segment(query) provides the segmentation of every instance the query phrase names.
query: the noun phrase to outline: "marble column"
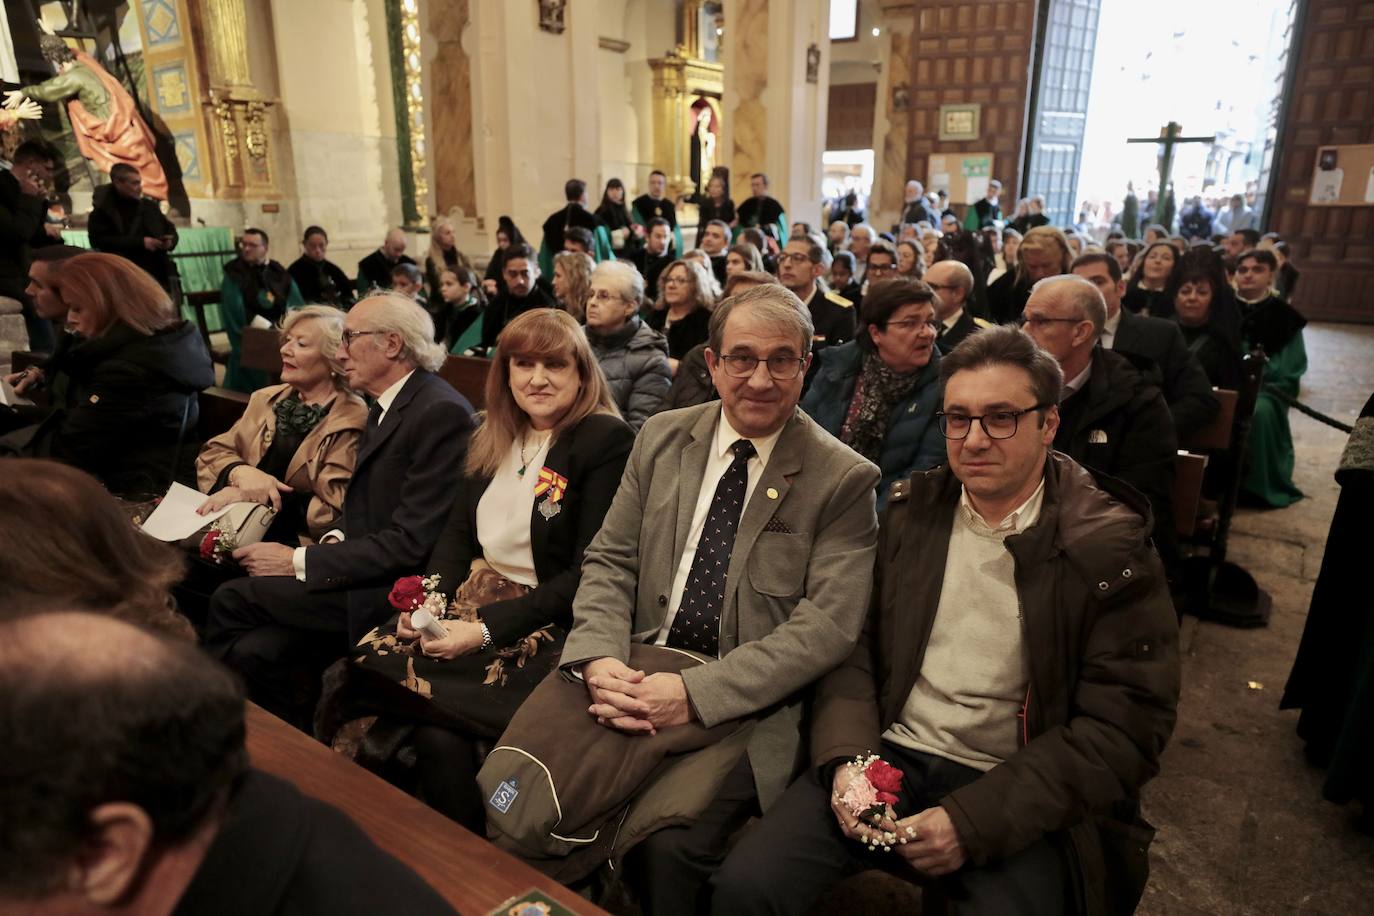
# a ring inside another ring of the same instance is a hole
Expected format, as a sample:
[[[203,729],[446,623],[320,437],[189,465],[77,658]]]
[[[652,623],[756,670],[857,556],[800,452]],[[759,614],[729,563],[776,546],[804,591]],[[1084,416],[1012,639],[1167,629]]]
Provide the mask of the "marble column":
[[[737,204],[749,195],[749,175],[762,171],[770,177],[770,194],[782,203],[790,221],[803,220],[819,226],[829,80],[829,0],[726,0],[724,56],[724,161],[731,166],[732,193]],[[808,53],[813,44],[820,55],[814,83],[808,79]]]
[[[875,175],[869,210],[869,220],[877,228],[888,228],[899,219],[904,197],[904,186],[908,179],[907,168],[911,126],[909,100],[916,87],[912,84],[911,64],[916,5],[912,0],[880,0],[882,41],[880,61],[881,67],[876,94],[873,142],[875,154]]]

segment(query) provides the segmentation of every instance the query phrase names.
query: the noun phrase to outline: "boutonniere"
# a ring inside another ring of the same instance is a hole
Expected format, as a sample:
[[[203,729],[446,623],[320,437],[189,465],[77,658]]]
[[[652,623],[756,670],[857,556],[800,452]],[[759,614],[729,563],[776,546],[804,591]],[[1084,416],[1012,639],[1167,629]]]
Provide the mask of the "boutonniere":
[[[551,520],[561,512],[561,501],[565,493],[568,482],[567,478],[557,473],[546,466],[540,469],[534,493],[535,498],[543,496],[537,507],[541,515],[547,520]]]

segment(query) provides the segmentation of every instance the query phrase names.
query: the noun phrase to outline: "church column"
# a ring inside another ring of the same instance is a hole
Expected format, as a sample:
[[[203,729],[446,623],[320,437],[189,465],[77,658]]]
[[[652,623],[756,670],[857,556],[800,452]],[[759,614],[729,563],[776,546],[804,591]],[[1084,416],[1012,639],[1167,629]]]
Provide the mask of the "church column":
[[[470,0],[428,0],[428,27],[435,40],[435,54],[425,62],[429,72],[429,98],[440,103],[431,105],[433,188],[437,214],[446,214],[455,206],[468,216],[474,216],[477,210],[474,153],[474,131],[471,60],[463,39],[471,24]]]
[[[881,16],[878,25],[881,31],[881,67],[876,94],[873,140],[875,171],[868,216],[871,224],[880,228],[889,227],[899,219],[904,197],[904,186],[909,177],[907,171],[910,125],[909,98],[913,90],[910,73],[912,36],[915,19],[915,3],[910,0],[880,0]]]
[[[790,221],[802,220],[819,225],[829,79],[828,0],[725,0],[723,161],[731,167],[732,193],[737,203],[749,195],[749,176],[756,171],[770,175],[770,194],[782,202]]]
[[[510,214],[533,247],[539,247],[541,221],[562,204],[564,183],[573,176],[587,181],[592,207],[600,194],[600,100],[595,69],[598,51],[596,5],[509,3],[504,0],[470,0],[476,40],[469,43],[473,79],[476,207],[488,243],[499,215]],[[551,15],[541,28],[541,6]]]

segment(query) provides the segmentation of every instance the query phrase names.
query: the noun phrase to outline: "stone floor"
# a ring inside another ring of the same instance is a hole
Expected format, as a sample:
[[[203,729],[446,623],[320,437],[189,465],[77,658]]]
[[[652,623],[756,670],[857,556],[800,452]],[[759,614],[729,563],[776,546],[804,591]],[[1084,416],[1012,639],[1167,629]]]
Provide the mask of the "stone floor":
[[[1308,498],[1284,510],[1238,512],[1232,534],[1232,558],[1251,572],[1274,599],[1273,617],[1265,629],[1242,631],[1185,618],[1183,688],[1177,728],[1163,759],[1161,775],[1145,789],[1145,815],[1159,830],[1152,852],[1152,878],[1138,913],[1152,916],[1183,914],[1374,914],[1374,837],[1356,830],[1357,806],[1339,807],[1321,799],[1322,772],[1306,764],[1295,730],[1297,711],[1280,711],[1277,706],[1300,639],[1338,492],[1333,476],[1346,435],[1297,412],[1289,412],[1297,456],[1296,482]],[[1308,405],[1349,425],[1374,389],[1374,326],[1310,325],[1305,333],[1310,365],[1299,398]]]

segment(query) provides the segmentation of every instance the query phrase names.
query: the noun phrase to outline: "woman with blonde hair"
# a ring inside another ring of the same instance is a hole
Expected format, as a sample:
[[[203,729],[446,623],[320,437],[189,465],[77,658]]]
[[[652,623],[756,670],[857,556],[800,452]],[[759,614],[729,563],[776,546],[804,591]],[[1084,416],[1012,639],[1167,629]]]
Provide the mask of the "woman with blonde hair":
[[[438,299],[442,272],[446,269],[472,270],[472,266],[468,258],[457,248],[455,232],[452,221],[448,216],[439,216],[434,218],[431,225],[430,244],[425,261],[425,273],[427,289],[431,300]]]
[[[580,322],[584,321],[587,301],[591,288],[591,276],[596,264],[590,255],[582,252],[562,251],[554,255],[553,289],[555,297],[561,308]]]
[[[1038,226],[1026,232],[1016,249],[1015,265],[988,287],[987,294],[989,318],[996,323],[1006,323],[1019,320],[1033,284],[1046,277],[1069,273],[1072,259],[1068,242],[1063,232],[1054,226]]]
[[[69,380],[65,394],[42,424],[7,436],[11,443],[25,441],[17,450],[26,456],[54,458],[92,473],[115,494],[141,500],[164,492],[175,473],[182,439],[198,420],[197,392],[214,384],[214,369],[197,328],[178,316],[168,295],[146,272],[125,259],[111,254],[92,253],[74,256],[50,273],[50,289],[67,307],[67,328],[75,335],[72,344],[53,359],[49,374],[65,373]]]
[[[711,294],[714,278],[708,269],[697,260],[689,257],[672,262],[661,274],[659,282],[659,297],[643,314],[646,323],[655,330],[661,331],[667,336],[670,366],[675,373],[679,362],[690,349],[708,340],[710,314],[716,306],[716,297]]]
[[[414,723],[420,785],[427,803],[471,829],[481,830],[485,817],[475,778],[479,762],[475,742],[499,736],[529,692],[554,668],[568,627],[585,549],[604,521],[633,443],[634,432],[621,420],[585,334],[570,314],[541,308],[518,315],[500,332],[487,381],[485,418],[472,437],[456,502],[426,572],[437,577],[447,610],[440,624],[448,633],[440,639],[417,630],[408,610],[365,636],[354,655],[349,694],[356,714],[374,713],[387,723]],[[398,684],[418,693],[398,692]]]
[[[232,428],[206,443],[196,461],[197,481],[201,490],[209,495],[200,510],[203,515],[235,502],[249,501],[271,506],[278,511],[265,539],[295,546],[313,543],[334,526],[342,512],[344,495],[354,467],[358,443],[367,420],[367,405],[348,389],[343,369],[337,358],[344,328],[344,313],[329,306],[315,305],[288,312],[282,325],[282,383],[254,392],[242,417]]]

